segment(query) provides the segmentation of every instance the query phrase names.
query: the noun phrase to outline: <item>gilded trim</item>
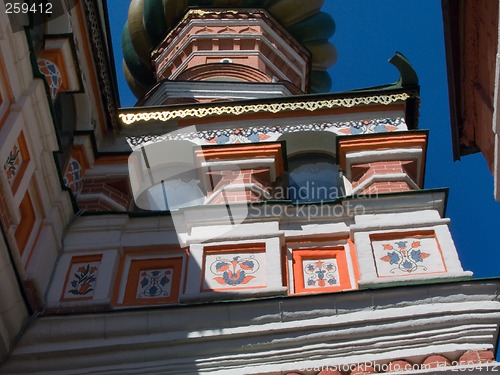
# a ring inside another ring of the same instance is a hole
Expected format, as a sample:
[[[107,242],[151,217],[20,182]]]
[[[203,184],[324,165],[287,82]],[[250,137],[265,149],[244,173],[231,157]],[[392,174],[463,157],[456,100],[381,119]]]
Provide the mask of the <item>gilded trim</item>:
[[[377,104],[388,105],[400,101],[404,101],[410,98],[410,94],[405,92],[396,94],[380,95],[363,97],[343,98],[313,101],[299,102],[266,103],[260,104],[225,106],[217,106],[179,109],[175,110],[155,111],[136,113],[120,113],[119,116],[122,123],[129,125],[141,121],[149,121],[153,120],[165,122],[172,119],[179,118],[195,117],[200,118],[216,115],[239,115],[249,113],[265,112],[276,113],[283,111],[291,111],[304,110],[313,111],[326,108],[343,107],[349,108],[359,105],[364,105]]]

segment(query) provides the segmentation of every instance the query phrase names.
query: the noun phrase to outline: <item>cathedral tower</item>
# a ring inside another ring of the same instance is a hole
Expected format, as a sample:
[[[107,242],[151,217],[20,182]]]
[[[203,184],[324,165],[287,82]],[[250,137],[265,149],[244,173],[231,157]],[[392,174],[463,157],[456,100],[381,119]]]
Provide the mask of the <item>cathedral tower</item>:
[[[71,42],[47,37],[34,54],[49,90],[35,77],[47,114],[62,97],[77,104],[74,127],[42,128],[51,138],[50,151],[57,150],[57,134],[69,133],[49,171],[39,169],[36,159],[50,150],[40,151],[27,126],[6,121],[0,130],[10,135],[0,138],[7,166],[1,188],[9,193],[1,198],[12,206],[13,223],[1,216],[5,237],[15,261],[8,272],[17,270],[19,281],[9,281],[19,292],[28,290],[24,305],[36,313],[28,325],[29,310],[25,306],[14,333],[2,332],[7,360],[0,368],[4,373],[94,373],[339,374],[359,375],[378,372],[439,373],[475,367],[489,372],[498,335],[498,281],[472,280],[472,273],[462,269],[445,215],[447,190],[424,188],[428,131],[418,129],[419,89],[417,74],[400,52],[389,61],[401,75],[396,83],[332,94],[329,70],[338,55],[330,40],[336,28],[331,16],[321,11],[323,1],[272,0],[132,0],[123,34],[124,64],[127,80],[138,101],[134,108],[115,109],[113,72],[105,42],[89,43],[106,33],[105,10],[83,0],[70,11]],[[42,198],[51,196],[60,216],[47,216]],[[69,124],[71,106],[60,105],[60,124]],[[51,217],[57,230],[44,231]],[[54,189],[34,184],[39,178]],[[13,338],[26,326],[16,345]],[[3,313],[1,323],[13,318]],[[52,64],[58,67],[55,79]]]

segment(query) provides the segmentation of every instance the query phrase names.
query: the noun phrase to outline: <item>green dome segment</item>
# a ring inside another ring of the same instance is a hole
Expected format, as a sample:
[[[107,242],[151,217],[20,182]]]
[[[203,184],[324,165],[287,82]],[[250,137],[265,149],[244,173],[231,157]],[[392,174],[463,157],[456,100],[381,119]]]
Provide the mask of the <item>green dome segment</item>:
[[[311,74],[311,91],[315,93],[326,93],[330,91],[332,86],[332,79],[330,75],[327,71],[313,70]]]
[[[242,6],[249,7],[263,7],[265,2],[264,0],[243,0],[242,2]]]
[[[274,4],[269,6],[268,9],[269,13],[275,17],[282,25],[286,27],[294,24],[320,11],[321,7],[323,6],[324,0],[279,0]]]
[[[214,0],[189,0],[189,6],[213,6],[214,4]]]
[[[322,40],[327,40],[333,36],[336,26],[334,20],[328,13],[320,12],[293,25],[288,29],[290,33],[296,37],[302,43],[314,42]]]
[[[168,27],[164,13],[163,0],[144,0],[144,25],[147,32],[151,39],[153,46],[160,42],[164,34]]]
[[[134,79],[129,70],[125,61],[123,59],[122,64],[125,78],[129,87],[136,98],[140,98],[144,96],[147,92],[138,82],[138,81]]]
[[[333,45],[326,41],[319,41],[321,42],[307,43],[303,45],[311,52],[312,56],[312,70],[326,70],[335,64],[337,60],[337,49]]]
[[[143,63],[137,54],[132,43],[129,32],[128,21],[127,21],[122,32],[122,49],[125,63],[131,75],[138,84],[146,89],[150,87],[154,84],[154,81],[152,73],[149,67]]]
[[[163,0],[163,13],[165,18],[166,26],[165,30],[163,32],[162,38],[170,28],[174,26],[175,23],[178,19],[185,11],[188,7],[188,0]]]
[[[132,81],[134,94],[141,92],[136,88],[140,86],[147,91],[155,83],[152,63],[150,54],[152,49],[158,45],[167,33],[176,23],[186,10],[188,6],[199,7],[251,7],[264,8],[312,53],[312,72],[321,71],[318,75],[323,76],[328,68],[335,63],[337,56],[336,49],[327,41],[335,33],[335,23],[331,16],[326,13],[320,11],[325,0],[132,0],[130,4],[127,23],[124,28],[122,35],[122,45],[124,57],[128,72],[127,80],[132,87]],[[322,80],[320,85],[311,83],[312,92],[324,92],[330,90],[325,88],[326,83]],[[326,82],[332,82],[330,77]],[[315,90],[321,86],[321,91]]]

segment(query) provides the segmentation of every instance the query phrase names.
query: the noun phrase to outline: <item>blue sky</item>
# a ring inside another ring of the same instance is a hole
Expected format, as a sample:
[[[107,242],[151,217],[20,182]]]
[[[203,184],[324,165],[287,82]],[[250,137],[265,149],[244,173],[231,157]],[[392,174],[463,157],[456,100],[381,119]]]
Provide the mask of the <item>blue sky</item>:
[[[409,59],[418,74],[421,88],[420,129],[430,129],[425,188],[450,187],[447,215],[451,220],[451,229],[464,269],[473,271],[476,277],[500,276],[500,254],[496,240],[499,228],[500,206],[493,198],[493,179],[482,154],[469,155],[458,162],[452,162],[451,138],[441,6],[440,0],[378,0],[325,0],[324,10],[330,13],[336,21],[336,32],[331,40],[338,49],[338,62],[331,70],[334,92],[349,90],[395,82],[400,74],[387,60],[398,50]],[[121,103],[122,108],[135,105],[135,99],[125,83],[121,66],[121,31],[127,16],[128,7],[123,0],[108,0]]]
[[[426,188],[450,187],[447,215],[451,220],[451,231],[464,268],[473,271],[476,277],[500,276],[500,255],[497,241],[500,213],[500,203],[493,201],[493,178],[482,155],[476,154],[464,157],[461,161],[453,162],[447,84],[441,4],[438,0],[418,0],[409,1],[387,0],[382,1],[364,0],[325,0],[326,8],[336,20],[337,30],[332,39],[338,50],[338,61],[331,71],[335,92],[397,81],[398,71],[386,62],[396,51],[400,51],[408,58],[418,74],[421,88],[421,100],[419,128],[430,130],[425,184]]]

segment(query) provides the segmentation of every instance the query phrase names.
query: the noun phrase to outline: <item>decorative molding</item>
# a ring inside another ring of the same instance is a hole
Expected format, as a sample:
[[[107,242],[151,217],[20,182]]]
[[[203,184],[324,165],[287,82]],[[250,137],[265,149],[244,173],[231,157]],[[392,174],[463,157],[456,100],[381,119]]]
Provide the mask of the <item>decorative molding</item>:
[[[53,101],[62,87],[63,81],[62,75],[56,63],[46,58],[38,57],[37,60],[38,67],[41,73],[44,75],[50,90],[50,94]]]
[[[169,140],[180,140],[199,141],[203,144],[225,144],[269,142],[277,140],[282,134],[305,131],[328,131],[340,135],[351,135],[392,132],[397,131],[406,130],[406,124],[403,118],[400,117],[388,118],[368,119],[356,121],[316,122],[306,124],[290,125],[268,125],[244,128],[200,130],[187,133],[180,133],[157,135],[153,134],[127,137],[127,141],[133,150],[137,149],[148,144]]]
[[[272,82],[272,78],[261,71],[253,67],[241,64],[227,63],[222,64],[220,63],[206,63],[202,65],[196,65],[184,71],[175,79],[179,81],[203,81],[208,80],[214,77],[230,77],[238,79],[239,81],[250,82],[267,83]],[[217,87],[220,86],[220,82],[217,82]]]
[[[44,49],[36,53],[39,71],[44,75],[49,86],[51,97],[53,101],[58,93],[63,91],[70,92],[80,92],[82,86],[75,45],[70,33],[60,35],[44,35]]]
[[[230,9],[226,8],[222,10],[213,8],[211,9],[190,9],[183,18],[171,32],[167,36],[162,44],[168,45],[175,39],[179,38],[179,35],[192,19],[213,20],[223,19],[224,17],[238,20],[242,19],[246,21],[250,18],[262,20],[271,27],[272,32],[279,36],[279,38],[286,39],[291,39],[291,34],[279,23],[272,22],[268,12],[262,8],[248,9],[244,12],[240,9]],[[298,55],[304,55],[309,53],[306,48],[299,43],[295,43],[288,46]],[[154,60],[163,52],[163,48],[159,47],[152,51],[152,56]]]
[[[81,191],[82,187],[84,170],[82,168],[79,162],[75,158],[71,157],[64,175],[63,180],[64,185],[70,189],[74,193],[72,194],[78,195]]]
[[[378,182],[384,183],[389,182],[393,182],[402,183],[406,184],[405,189],[398,185],[397,190],[389,192],[403,191],[407,191],[409,189],[419,190],[420,188],[411,178],[407,173],[390,173],[386,174],[375,174],[371,176],[355,187],[352,188],[351,195],[362,194],[374,194],[387,193],[387,191],[382,191],[382,189],[376,187],[372,189],[372,185]],[[372,192],[376,191],[377,193]]]
[[[112,80],[108,65],[108,59],[105,55],[104,51],[107,51],[106,45],[103,41],[103,38],[100,26],[99,10],[96,9],[97,5],[96,0],[85,0],[83,3],[84,5],[89,35],[92,42],[91,45],[96,61],[96,68],[99,73],[99,82],[102,92],[102,96],[105,102],[108,115],[113,128],[117,128],[117,120],[116,116],[117,112],[117,108],[115,102],[114,93],[112,87]]]
[[[329,109],[337,107],[349,108],[360,105],[370,105],[375,104],[388,105],[400,101],[404,101],[413,96],[405,91],[404,93],[378,95],[347,98],[329,99],[313,101],[291,102],[269,103],[245,105],[235,105],[186,108],[184,109],[142,112],[138,113],[120,113],[119,117],[124,124],[129,125],[139,121],[151,121],[153,120],[165,122],[175,118],[201,118],[216,115],[240,115],[250,113],[266,112],[271,113],[278,113],[282,111],[295,111],[300,110],[315,111],[321,109]]]

